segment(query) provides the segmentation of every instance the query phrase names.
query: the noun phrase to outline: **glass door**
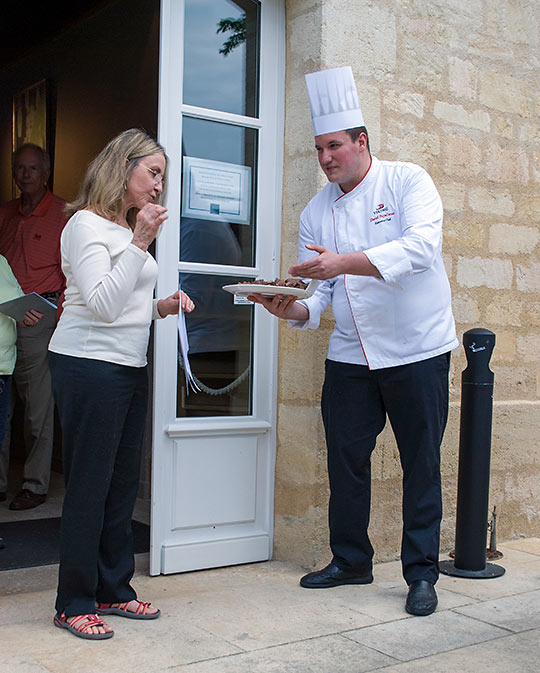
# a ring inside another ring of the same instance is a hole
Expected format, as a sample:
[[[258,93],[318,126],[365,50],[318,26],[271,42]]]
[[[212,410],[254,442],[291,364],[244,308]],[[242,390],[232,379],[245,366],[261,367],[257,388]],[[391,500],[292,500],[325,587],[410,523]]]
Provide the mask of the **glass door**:
[[[173,318],[155,322],[151,574],[172,572],[266,559],[271,556],[277,352],[277,323],[266,313],[224,291],[222,286],[260,277],[276,277],[279,267],[281,174],[283,129],[284,8],[281,0],[162,0],[160,74],[160,138],[170,158],[167,205],[170,216],[156,244],[159,271],[158,296],[168,294],[179,286],[191,296],[197,308],[186,317],[190,367],[200,391],[196,393],[186,388],[185,365],[180,355],[177,327]]]

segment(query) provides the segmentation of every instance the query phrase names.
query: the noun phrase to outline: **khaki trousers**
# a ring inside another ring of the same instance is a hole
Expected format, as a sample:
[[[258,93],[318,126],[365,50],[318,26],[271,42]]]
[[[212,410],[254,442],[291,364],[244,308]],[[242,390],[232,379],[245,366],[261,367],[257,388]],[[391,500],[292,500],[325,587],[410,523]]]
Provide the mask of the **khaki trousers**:
[[[13,376],[13,384],[24,406],[24,440],[26,452],[22,487],[38,494],[46,494],[49,486],[54,430],[54,404],[51,387],[51,382],[47,356],[49,342],[56,325],[56,314],[48,312],[34,327],[18,327],[17,350],[17,360]],[[7,484],[11,436],[11,420],[13,415],[16,397],[13,392],[5,436],[0,451],[0,491],[7,491]]]

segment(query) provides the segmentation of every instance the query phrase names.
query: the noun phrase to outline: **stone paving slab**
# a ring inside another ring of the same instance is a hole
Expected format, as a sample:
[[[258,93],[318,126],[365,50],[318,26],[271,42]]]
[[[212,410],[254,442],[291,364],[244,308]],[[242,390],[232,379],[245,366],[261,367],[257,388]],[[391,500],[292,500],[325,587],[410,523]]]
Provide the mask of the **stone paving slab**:
[[[2,658],[2,667],[3,665],[2,673],[28,673],[50,673],[50,669],[45,668],[31,657],[23,655],[15,657]]]
[[[382,622],[411,618],[404,609],[408,588],[402,580],[401,586],[392,588],[380,587],[376,585],[360,586],[343,586],[317,593],[324,593],[324,604],[329,605],[340,605],[360,612],[371,617],[375,620]],[[437,587],[437,591],[439,602],[439,610],[445,610],[476,603],[476,599]]]
[[[297,584],[303,569],[285,563],[271,562],[149,578],[144,560],[139,559],[134,585],[141,598],[159,606],[164,616],[157,620],[143,623],[114,616],[107,618],[117,633],[110,641],[86,642],[52,626],[57,567],[0,572],[0,673],[8,673],[140,673],[359,673],[530,673],[540,672],[540,548],[535,540],[517,540],[503,547],[507,572],[502,578],[487,580],[467,580],[442,576],[438,585],[439,607],[434,615],[416,619],[403,611],[407,588],[403,580],[399,561],[376,565],[373,585],[338,587],[327,590],[304,590]]]
[[[376,586],[387,588],[401,587],[405,586],[402,574],[402,567],[400,561],[389,561],[391,562],[380,563],[375,565],[373,570],[374,582]]]
[[[273,598],[253,588],[213,595],[194,601],[182,609],[185,616],[183,621],[197,625],[218,637],[247,650],[261,649],[304,639],[333,634],[377,623],[377,619],[342,606],[325,603],[321,597],[307,597],[300,595],[302,590],[291,589],[288,596],[283,591]]]
[[[55,590],[57,585],[58,571],[58,564],[51,565],[0,571],[0,597],[9,595],[22,594],[41,591],[46,589]],[[148,577],[148,553],[135,554],[135,561],[136,575]]]
[[[533,630],[528,632],[509,636],[440,654],[395,665],[382,669],[381,673],[538,673],[540,657],[540,630]],[[332,673],[320,670],[316,673]]]
[[[515,632],[525,631],[535,628],[540,628],[540,590],[502,598],[469,606],[455,608],[457,612]],[[540,672],[540,660],[537,668]]]
[[[58,574],[58,564],[55,565],[0,571],[0,597],[10,595],[30,593],[46,589],[53,589],[56,587]]]
[[[540,557],[540,538],[521,538],[516,540],[505,542],[500,548],[502,551],[506,549],[513,549],[518,550],[532,554],[539,555]]]
[[[435,613],[428,618],[417,618],[400,620],[345,633],[346,637],[401,661],[416,659],[442,652],[507,635],[509,631],[448,611]]]
[[[11,595],[0,598],[0,643],[2,642],[2,638],[5,627],[9,625],[21,624],[32,621],[42,621],[44,618],[53,617],[54,613],[53,605],[54,601],[54,595],[50,591],[33,592],[31,595],[32,610],[29,610],[29,603],[19,595]]]
[[[180,673],[364,673],[376,670],[384,669],[396,662],[391,657],[360,645],[338,635],[312,639],[250,653],[189,665],[176,670]]]
[[[536,554],[529,551],[522,550],[511,546],[499,546],[497,551],[501,551],[504,554],[502,558],[491,561],[489,562],[506,567],[508,565],[514,566],[531,562],[538,561],[540,556],[540,554]]]
[[[53,673],[94,673],[99,670],[108,673],[159,673],[196,661],[220,658],[243,650],[190,624],[183,624],[180,629],[177,623],[171,624],[165,619],[147,622],[112,617],[106,621],[116,630],[113,639],[98,642],[84,641],[74,637],[67,632],[60,631],[56,634],[49,634],[49,650],[41,649],[32,652],[35,659]]]

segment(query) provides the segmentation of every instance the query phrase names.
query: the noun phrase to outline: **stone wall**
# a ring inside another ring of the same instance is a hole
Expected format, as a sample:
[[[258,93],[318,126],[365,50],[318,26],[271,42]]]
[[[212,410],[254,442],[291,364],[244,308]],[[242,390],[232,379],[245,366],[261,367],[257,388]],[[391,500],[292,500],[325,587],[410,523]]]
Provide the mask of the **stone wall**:
[[[298,217],[305,204],[325,182],[314,152],[304,73],[350,64],[354,72],[373,153],[381,159],[414,161],[426,168],[439,188],[445,208],[444,243],[445,262],[452,287],[458,337],[472,327],[486,327],[497,334],[492,364],[495,380],[490,506],[497,505],[498,539],[540,535],[540,449],[538,440],[540,425],[540,51],[539,47],[540,3],[531,0],[286,0],[287,24],[286,115],[282,274],[296,258]],[[277,477],[276,482],[275,557],[314,567],[328,560],[327,493],[324,438],[320,416],[320,394],[327,343],[333,327],[332,314],[327,312],[318,331],[305,333],[280,325]],[[393,436],[385,429],[373,457],[373,493],[371,534],[378,560],[398,557],[400,541],[401,474]],[[442,550],[452,549],[454,539],[461,372],[465,361],[462,347],[454,351],[451,372],[451,412],[442,451],[445,514],[442,535]]]

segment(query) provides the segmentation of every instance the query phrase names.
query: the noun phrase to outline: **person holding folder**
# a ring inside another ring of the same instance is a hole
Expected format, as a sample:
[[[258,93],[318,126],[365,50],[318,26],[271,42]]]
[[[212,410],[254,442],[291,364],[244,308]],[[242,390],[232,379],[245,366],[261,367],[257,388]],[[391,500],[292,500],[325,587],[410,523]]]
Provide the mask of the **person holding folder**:
[[[10,401],[12,377],[16,361],[17,326],[14,319],[0,312],[0,446],[4,437]],[[0,303],[14,299],[23,295],[23,292],[4,256],[0,255]],[[27,311],[19,325],[24,326],[30,326],[36,324],[43,315],[35,311]],[[7,500],[5,490],[0,490],[0,502]],[[7,474],[0,474],[0,483],[7,483]],[[0,462],[0,470],[4,464]],[[0,541],[0,548],[4,545]]]

